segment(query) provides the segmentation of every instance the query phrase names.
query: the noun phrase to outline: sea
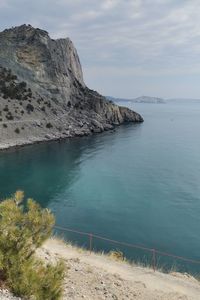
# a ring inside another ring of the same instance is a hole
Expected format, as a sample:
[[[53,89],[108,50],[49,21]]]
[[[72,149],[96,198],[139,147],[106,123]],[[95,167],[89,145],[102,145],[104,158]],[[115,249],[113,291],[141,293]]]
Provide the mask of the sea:
[[[178,100],[168,102],[164,104],[132,103],[121,103],[140,113],[144,119],[144,123],[138,124],[127,124],[116,128],[112,131],[87,137],[69,139],[59,142],[54,142],[29,146],[0,153],[0,198],[4,199],[12,194],[17,190],[24,190],[26,198],[32,198],[39,202],[42,206],[51,209],[56,218],[56,225],[76,232],[55,229],[54,233],[81,246],[104,252],[117,251],[132,261],[151,266],[153,261],[157,268],[169,271],[175,270],[199,274],[200,264],[192,262],[200,260],[200,101],[184,101]],[[78,233],[83,231],[106,239],[101,239]],[[180,260],[179,256],[192,261]],[[124,242],[124,246],[113,241]],[[155,253],[152,249],[159,251],[154,257]],[[167,254],[178,256],[173,258]]]

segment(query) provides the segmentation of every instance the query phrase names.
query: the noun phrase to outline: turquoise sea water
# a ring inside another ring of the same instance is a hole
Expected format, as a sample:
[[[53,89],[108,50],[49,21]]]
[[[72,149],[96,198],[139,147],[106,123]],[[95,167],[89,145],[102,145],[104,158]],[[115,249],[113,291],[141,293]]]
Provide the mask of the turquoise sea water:
[[[32,197],[38,200],[43,206],[52,209],[56,216],[56,223],[59,225],[104,236],[113,239],[130,243],[138,244],[194,259],[200,260],[200,132],[200,103],[194,103],[189,104],[185,103],[151,104],[135,104],[134,109],[143,115],[145,122],[141,124],[120,126],[113,132],[108,132],[90,137],[79,138],[58,142],[29,146],[19,150],[0,154],[0,196],[3,198],[18,189],[24,190],[27,197]],[[131,258],[145,259],[147,253],[139,251],[117,247]],[[94,248],[108,250],[116,248],[116,246],[94,240]],[[87,239],[70,233],[69,238],[82,244],[87,244]],[[183,266],[199,272],[200,266],[185,265]],[[168,260],[163,261],[168,264]]]

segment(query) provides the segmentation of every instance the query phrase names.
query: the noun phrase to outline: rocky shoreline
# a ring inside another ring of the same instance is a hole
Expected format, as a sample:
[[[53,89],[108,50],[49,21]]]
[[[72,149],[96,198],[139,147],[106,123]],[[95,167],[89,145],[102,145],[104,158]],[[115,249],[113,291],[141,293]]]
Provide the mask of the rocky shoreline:
[[[18,140],[15,142],[14,140],[9,143],[10,142],[4,143],[0,143],[0,152],[7,152],[11,151],[11,152],[16,150],[30,146],[46,143],[61,142],[68,139],[85,137],[99,134],[101,133],[86,134],[88,133],[81,135],[67,136],[69,137],[63,136],[56,137],[52,135],[52,137],[49,136],[47,139],[47,137],[43,139],[35,138],[35,140],[31,139],[30,141],[28,138],[25,140]],[[110,133],[114,132],[117,127],[112,127],[114,128],[109,129]]]

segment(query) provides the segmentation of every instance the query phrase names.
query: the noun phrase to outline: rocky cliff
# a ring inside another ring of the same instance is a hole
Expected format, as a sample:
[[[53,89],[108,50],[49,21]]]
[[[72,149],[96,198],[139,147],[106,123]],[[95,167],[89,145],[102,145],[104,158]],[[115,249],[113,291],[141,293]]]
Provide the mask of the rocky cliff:
[[[0,144],[0,148],[4,148],[16,145],[31,143],[39,141],[86,135],[96,132],[100,132],[111,129],[116,125],[126,122],[142,122],[143,120],[141,116],[135,112],[123,107],[118,106],[96,92],[88,88],[84,82],[81,66],[77,52],[73,44],[69,38],[55,40],[51,39],[46,31],[27,25],[23,25],[18,27],[7,29],[0,33],[0,127],[1,133]]]

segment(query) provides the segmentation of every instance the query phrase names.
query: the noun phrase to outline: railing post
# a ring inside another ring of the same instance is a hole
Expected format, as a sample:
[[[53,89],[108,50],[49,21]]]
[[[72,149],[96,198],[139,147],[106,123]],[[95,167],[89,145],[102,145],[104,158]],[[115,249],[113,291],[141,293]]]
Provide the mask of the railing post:
[[[155,249],[152,249],[152,266],[155,273],[156,267],[156,253]]]
[[[92,240],[93,236],[90,232],[89,237],[89,249],[91,255],[92,249]]]

